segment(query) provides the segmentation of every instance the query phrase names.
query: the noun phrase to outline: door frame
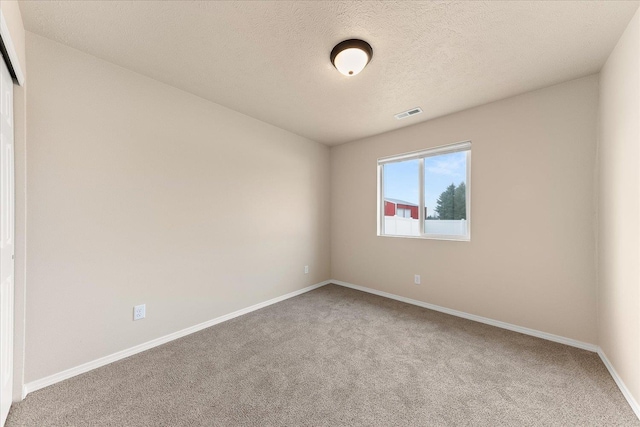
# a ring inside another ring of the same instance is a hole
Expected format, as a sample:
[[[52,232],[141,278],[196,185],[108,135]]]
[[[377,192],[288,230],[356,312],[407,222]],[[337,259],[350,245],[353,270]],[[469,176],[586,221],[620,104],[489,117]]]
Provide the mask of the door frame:
[[[7,60],[6,61],[9,72],[19,86],[24,86],[24,81],[25,79],[18,58],[18,56],[5,19],[1,9],[0,10],[0,51]]]
[[[21,117],[24,119],[23,111],[16,115],[15,90],[15,85],[24,87],[25,79],[13,40],[2,9],[0,9],[0,58],[6,65],[14,85],[13,109],[14,127],[14,150],[13,150],[14,159],[16,158],[15,147],[16,149],[15,130],[16,118]],[[15,356],[16,350],[14,346],[12,368],[13,373],[12,396],[13,401],[19,401],[24,398],[23,363],[16,364]],[[23,324],[17,325],[17,313],[15,305],[17,290],[15,276],[15,258],[14,261],[14,291],[13,289],[14,300],[12,341],[15,343],[16,328],[18,325],[22,332]],[[16,224],[14,223],[13,241],[15,254],[17,257],[18,253],[15,247],[18,236]],[[17,195],[16,189],[18,186],[15,178],[16,172],[14,168],[13,191],[14,197]],[[17,206],[14,199],[14,221],[16,217]],[[19,352],[21,356],[24,356],[22,347]],[[20,286],[22,292],[24,290],[23,286]],[[21,338],[20,343],[24,342]]]

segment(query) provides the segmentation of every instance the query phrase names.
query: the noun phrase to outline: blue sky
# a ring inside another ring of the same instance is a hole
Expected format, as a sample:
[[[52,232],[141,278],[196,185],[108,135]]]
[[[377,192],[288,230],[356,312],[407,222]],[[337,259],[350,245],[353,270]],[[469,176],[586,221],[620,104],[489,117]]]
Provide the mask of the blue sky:
[[[425,205],[430,216],[436,205],[436,201],[442,192],[453,182],[456,186],[466,181],[466,152],[458,152],[425,158]],[[419,160],[403,161],[384,165],[384,196],[408,201],[417,204],[419,203],[418,177],[419,173]]]

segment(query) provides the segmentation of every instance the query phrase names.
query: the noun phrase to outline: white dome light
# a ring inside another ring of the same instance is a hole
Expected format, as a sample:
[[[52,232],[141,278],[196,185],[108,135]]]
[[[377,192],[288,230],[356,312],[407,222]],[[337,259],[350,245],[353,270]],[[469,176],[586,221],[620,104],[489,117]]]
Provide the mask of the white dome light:
[[[354,76],[361,72],[370,61],[372,57],[372,49],[370,45],[362,40],[353,39],[344,41],[335,46],[331,53],[331,61],[339,72],[346,76]]]

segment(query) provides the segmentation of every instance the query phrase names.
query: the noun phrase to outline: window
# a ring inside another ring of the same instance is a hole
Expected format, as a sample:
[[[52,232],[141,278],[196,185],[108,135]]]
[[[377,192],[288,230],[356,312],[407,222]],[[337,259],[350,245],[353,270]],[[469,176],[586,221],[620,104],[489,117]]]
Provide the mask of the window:
[[[411,211],[410,209],[402,208],[398,208],[397,211],[396,216],[397,216],[405,218],[411,218]]]
[[[454,240],[470,240],[470,174],[471,142],[465,142],[378,159],[378,235],[384,236],[415,237]]]

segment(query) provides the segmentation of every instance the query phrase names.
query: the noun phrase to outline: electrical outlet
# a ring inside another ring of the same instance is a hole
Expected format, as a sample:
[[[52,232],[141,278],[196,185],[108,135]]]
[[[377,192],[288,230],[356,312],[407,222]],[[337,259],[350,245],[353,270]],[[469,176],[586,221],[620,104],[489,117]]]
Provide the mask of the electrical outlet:
[[[145,318],[146,312],[146,304],[144,304],[140,305],[134,306],[133,318],[134,322],[136,320],[140,320],[144,318]]]
[[[309,266],[305,266],[304,269],[304,274],[308,274],[309,272]]]
[[[414,283],[417,285],[421,284],[421,276],[416,274],[415,276],[414,274]]]

